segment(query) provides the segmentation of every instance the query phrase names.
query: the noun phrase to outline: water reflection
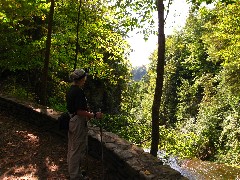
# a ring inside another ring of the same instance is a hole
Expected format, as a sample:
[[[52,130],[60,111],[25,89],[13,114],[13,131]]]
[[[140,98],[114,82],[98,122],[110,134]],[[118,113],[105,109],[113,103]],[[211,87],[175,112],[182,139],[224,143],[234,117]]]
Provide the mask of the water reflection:
[[[240,180],[240,168],[224,165],[226,164],[213,163],[215,162],[202,161],[196,158],[192,159],[179,160],[177,157],[167,157],[165,152],[161,150],[158,154],[159,159],[163,161],[165,165],[166,164],[170,165],[170,167],[178,171],[184,176],[191,180]]]
[[[235,167],[228,166],[224,164],[220,164],[206,161],[202,161],[198,159],[190,159],[188,160],[183,160],[181,163],[181,168],[184,169],[185,169],[198,175],[198,178],[196,179],[206,179],[227,180],[239,180],[240,178],[240,169]]]

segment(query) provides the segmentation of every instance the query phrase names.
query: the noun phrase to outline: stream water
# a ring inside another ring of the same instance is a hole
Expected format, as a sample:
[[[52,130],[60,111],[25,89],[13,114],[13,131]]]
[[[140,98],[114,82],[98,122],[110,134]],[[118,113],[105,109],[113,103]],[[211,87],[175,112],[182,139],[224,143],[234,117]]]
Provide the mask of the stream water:
[[[196,158],[192,159],[178,160],[178,158],[176,157],[169,157],[167,160],[164,152],[159,152],[158,156],[160,160],[164,162],[164,164],[168,164],[172,168],[178,171],[184,176],[188,178],[190,180],[240,180],[240,168],[230,166],[223,164],[206,161],[203,161]]]
[[[180,172],[182,175],[190,180],[240,180],[240,168],[226,165],[227,164],[214,163],[216,162],[203,161],[196,158],[190,159],[179,160],[177,157],[171,157],[165,158],[167,157],[165,152],[164,151],[160,151],[159,153],[158,151],[158,157],[163,163]],[[145,149],[146,152],[149,152],[149,150]]]

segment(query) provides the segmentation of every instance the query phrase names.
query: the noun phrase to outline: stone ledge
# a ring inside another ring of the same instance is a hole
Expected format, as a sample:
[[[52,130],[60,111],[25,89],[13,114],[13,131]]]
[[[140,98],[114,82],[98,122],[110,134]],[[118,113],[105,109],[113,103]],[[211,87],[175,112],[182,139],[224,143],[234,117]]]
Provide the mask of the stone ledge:
[[[166,165],[162,165],[162,162],[155,157],[148,153],[143,151],[143,149],[119,137],[115,134],[103,130],[102,137],[103,142],[101,143],[100,127],[89,127],[89,154],[94,157],[100,159],[102,158],[102,154],[101,150],[103,147],[103,158],[105,174],[105,179],[112,179],[116,180],[127,179],[139,180],[143,179],[150,180],[169,180],[188,179],[183,177],[179,172],[173,169]],[[1,110],[5,111],[10,112],[17,115],[17,117],[26,121],[33,123],[41,128],[45,130],[51,131],[60,135],[66,138],[66,132],[59,131],[57,119],[62,112],[57,112],[52,109],[42,106],[27,102],[23,102],[13,98],[0,95],[0,106]]]

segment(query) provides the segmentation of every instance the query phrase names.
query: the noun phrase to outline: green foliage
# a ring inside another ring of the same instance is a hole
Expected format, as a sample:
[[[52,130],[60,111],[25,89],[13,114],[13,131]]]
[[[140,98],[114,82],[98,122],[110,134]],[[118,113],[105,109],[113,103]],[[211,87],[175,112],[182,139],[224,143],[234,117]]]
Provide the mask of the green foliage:
[[[239,142],[240,138],[240,126],[238,120],[239,122],[239,114],[236,112],[235,114],[231,113],[231,115],[225,117],[223,124],[223,130],[221,133],[219,140],[222,147],[217,156],[218,161],[223,162],[225,162],[229,164],[234,164],[240,160],[240,146]]]
[[[169,37],[166,42],[166,70],[164,82],[164,89],[162,107],[161,106],[162,117],[169,121],[172,128],[162,129],[161,134],[161,145],[170,153],[177,154],[181,156],[194,156],[203,159],[219,161],[239,165],[239,109],[239,65],[240,61],[239,54],[239,27],[238,23],[239,11],[239,6],[235,4],[226,6],[218,4],[215,9],[211,10],[203,8],[196,13],[191,14],[184,29],[173,36]]]
[[[160,122],[166,125],[160,127],[160,140],[159,149],[165,150],[169,154],[174,154],[183,157],[197,157],[201,159],[217,161],[239,165],[239,96],[239,52],[239,28],[238,22],[239,12],[239,6],[235,4],[226,6],[218,4],[215,9],[210,10],[202,7],[198,12],[190,14],[186,25],[182,30],[171,36],[167,37],[166,44],[166,61],[164,79],[164,85],[161,105],[160,110]],[[154,52],[150,58],[152,61],[144,78],[140,81],[136,83],[131,83],[123,97],[122,110],[127,113],[127,122],[138,122],[150,124],[151,120],[151,103],[155,86],[156,72],[157,52]],[[144,124],[138,128],[144,128]],[[146,147],[150,143],[145,143]]]
[[[0,45],[0,67],[3,69],[17,70],[30,69],[42,66],[40,54],[43,52],[44,42],[42,38],[45,32],[45,18],[46,8],[47,4],[44,2],[32,3],[24,1],[20,1],[16,2],[12,1],[5,1],[1,2],[1,6],[0,10],[1,14],[0,21],[0,36],[1,40]]]
[[[12,97],[14,97],[23,100],[34,101],[35,97],[36,96],[32,93],[31,92],[29,88],[28,90],[28,86],[24,86],[17,83],[17,80],[14,76],[13,78],[9,78],[6,82],[1,83],[2,88],[1,91],[3,93]]]
[[[155,20],[153,16],[153,12],[156,12],[157,8],[155,2],[156,1],[146,0],[138,0],[134,1],[124,0],[115,0],[110,2],[116,9],[116,14],[114,14],[115,18],[119,20],[118,24],[119,23],[124,31],[127,32],[132,31],[137,29],[138,33],[142,33],[143,34],[145,39],[147,39],[148,38],[150,34],[155,34],[158,32],[155,32],[154,28]]]
[[[98,87],[97,82],[105,84],[102,88],[101,93],[97,96],[103,96],[104,93],[115,92],[121,93],[129,79],[130,70],[129,67],[129,62],[126,57],[129,55],[129,46],[123,38],[126,34],[126,31],[122,31],[122,27],[118,24],[120,20],[124,23],[126,16],[122,19],[114,20],[114,15],[117,14],[117,6],[111,6],[105,1],[101,2],[95,1],[82,1],[80,8],[80,22],[77,58],[77,68],[86,68],[89,72],[89,80],[94,82],[94,86],[90,87],[90,91]],[[43,1],[18,1],[9,1],[1,2],[0,15],[0,37],[2,40],[0,43],[0,61],[1,73],[12,75],[10,74],[18,75],[20,70],[26,72],[31,72],[31,83],[28,84],[32,93],[37,95],[36,100],[37,102],[40,95],[40,81],[44,60],[45,48],[47,31],[48,13],[50,4]],[[55,8],[52,41],[48,78],[48,105],[60,109],[64,109],[64,105],[65,93],[68,87],[68,74],[72,71],[75,62],[76,48],[76,26],[79,2],[57,1]],[[119,98],[111,99],[112,107],[120,106]],[[23,73],[23,80],[26,81],[29,77]],[[23,82],[19,81],[17,83],[21,84]]]
[[[198,135],[193,132],[184,132],[183,130],[168,128],[161,126],[160,131],[160,139],[159,150],[163,150],[167,152],[168,155],[172,155],[173,154],[179,156],[177,157],[185,158],[194,157],[199,152],[199,148],[202,144],[203,142]]]
[[[146,146],[150,139],[149,130],[149,126],[147,125],[134,120],[131,117],[123,115],[124,114],[121,114],[117,115],[106,115],[102,121],[97,120],[93,123],[96,125],[101,126],[106,130],[110,132],[114,133],[127,140],[137,145],[142,146]]]
[[[122,97],[121,109],[123,114],[126,114],[128,124],[127,131],[128,139],[137,144],[144,147],[148,147],[149,146],[149,142],[151,135],[151,105],[149,102],[154,97],[148,93],[148,90],[150,90],[151,86],[147,86],[147,85],[144,81],[145,76],[141,81],[137,82],[131,82],[126,90],[123,94]],[[147,87],[149,88],[147,91]]]
[[[221,71],[220,76],[223,77],[222,82],[227,86],[228,86],[232,93],[236,95],[236,96],[240,96],[240,91],[239,87],[240,81],[238,77],[240,70],[239,64],[240,60],[239,49],[240,51],[240,45],[239,38],[240,29],[239,24],[240,22],[239,15],[240,17],[239,8],[237,5],[229,5],[228,8],[223,10],[223,6],[218,5],[216,9],[212,12],[218,14],[218,17],[213,21],[211,21],[205,25],[209,33],[203,37],[205,43],[209,45],[208,52],[210,56],[209,60],[217,63],[221,63],[223,68]]]
[[[51,107],[56,110],[59,111],[64,112],[68,111],[66,109],[66,100],[65,96],[67,89],[71,86],[68,83],[59,79],[55,79],[52,81],[56,83],[51,85],[54,87],[50,88],[53,90],[48,93],[49,94],[50,94],[49,100],[48,100]]]

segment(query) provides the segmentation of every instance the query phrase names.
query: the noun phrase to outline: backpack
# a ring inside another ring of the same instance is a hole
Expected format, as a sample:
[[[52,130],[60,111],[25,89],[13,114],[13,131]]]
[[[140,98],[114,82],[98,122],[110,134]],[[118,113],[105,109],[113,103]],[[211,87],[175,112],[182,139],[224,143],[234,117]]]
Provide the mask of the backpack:
[[[63,112],[58,118],[59,126],[59,130],[69,130],[69,122],[71,118],[70,117],[69,113],[67,112]]]

